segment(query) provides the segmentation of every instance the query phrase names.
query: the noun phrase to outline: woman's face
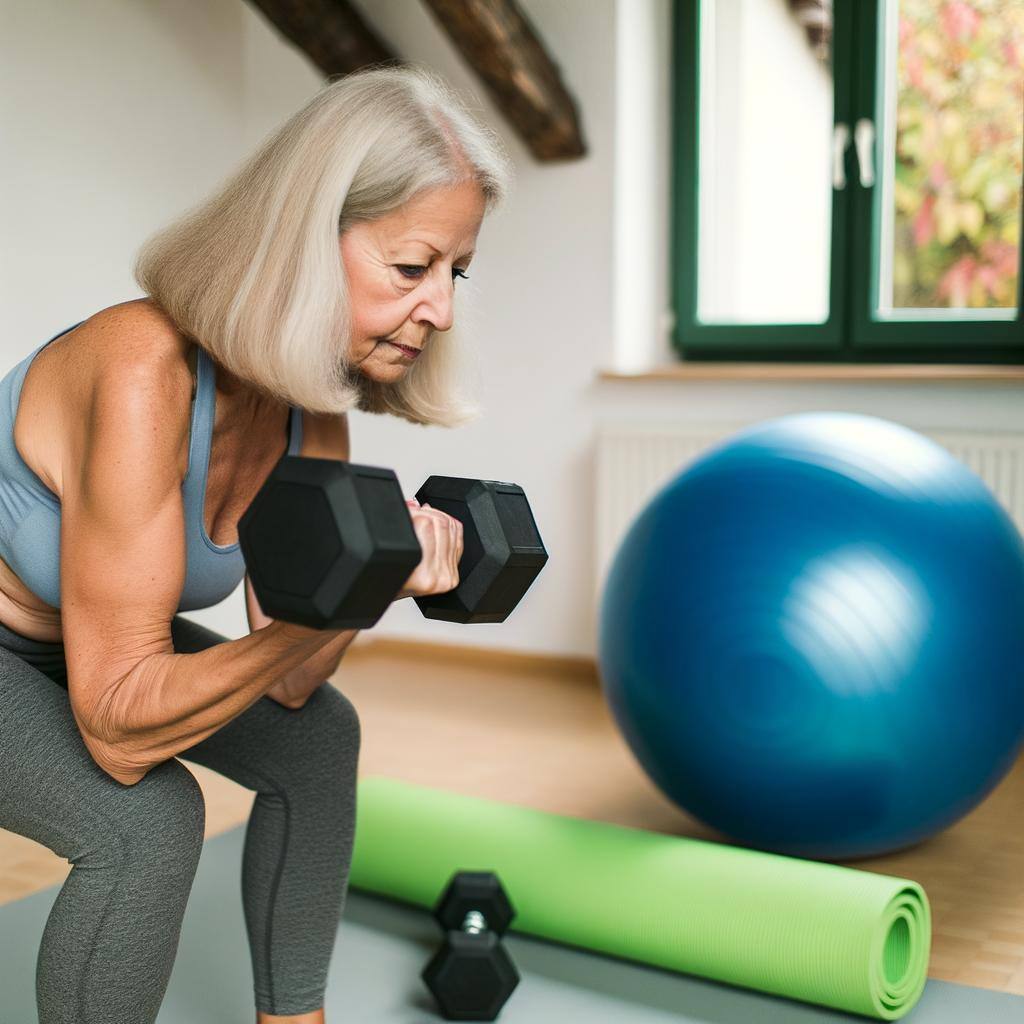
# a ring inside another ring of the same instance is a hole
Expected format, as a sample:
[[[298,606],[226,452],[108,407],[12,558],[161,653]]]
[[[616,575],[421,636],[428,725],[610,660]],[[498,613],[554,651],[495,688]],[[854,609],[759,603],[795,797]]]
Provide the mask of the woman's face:
[[[455,281],[469,265],[484,212],[484,198],[478,185],[471,181],[455,186],[431,190],[418,196],[393,213],[373,221],[356,224],[340,235],[340,248],[350,292],[353,328],[349,357],[352,365],[367,377],[386,384],[401,379],[435,331],[447,331],[453,324],[453,294]]]

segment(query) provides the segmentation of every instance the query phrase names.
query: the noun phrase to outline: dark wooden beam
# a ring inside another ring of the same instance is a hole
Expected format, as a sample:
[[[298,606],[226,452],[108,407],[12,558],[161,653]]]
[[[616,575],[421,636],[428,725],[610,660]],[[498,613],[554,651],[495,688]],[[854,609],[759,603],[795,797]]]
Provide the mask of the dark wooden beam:
[[[347,74],[369,64],[399,61],[381,39],[370,29],[357,11],[345,0],[250,0],[284,36],[301,49],[326,76],[331,77]]]
[[[539,160],[548,161],[579,157],[586,153],[575,103],[562,82],[558,68],[515,0],[423,0],[482,81],[503,113]]]

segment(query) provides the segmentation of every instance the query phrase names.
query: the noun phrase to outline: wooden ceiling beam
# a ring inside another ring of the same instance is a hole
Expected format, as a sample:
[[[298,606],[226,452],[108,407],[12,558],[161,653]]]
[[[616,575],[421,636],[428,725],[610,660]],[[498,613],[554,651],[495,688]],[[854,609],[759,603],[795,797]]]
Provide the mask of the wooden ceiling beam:
[[[515,0],[423,0],[485,85],[501,111],[523,139],[535,157],[543,162],[580,157],[586,153],[576,105],[563,83],[557,66]]]
[[[328,77],[345,75],[369,64],[399,62],[397,58],[346,0],[248,0],[288,39],[306,53],[316,66]]]

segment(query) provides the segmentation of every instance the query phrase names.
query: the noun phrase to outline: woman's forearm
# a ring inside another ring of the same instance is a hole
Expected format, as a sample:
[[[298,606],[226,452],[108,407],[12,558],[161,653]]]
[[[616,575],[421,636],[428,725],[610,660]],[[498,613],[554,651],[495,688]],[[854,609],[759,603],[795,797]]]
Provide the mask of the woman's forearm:
[[[285,675],[314,658],[326,647],[339,648],[342,635],[339,631],[319,632],[281,622],[277,622],[240,638],[187,654],[154,654],[144,658],[104,693],[101,703],[81,730],[92,757],[111,776],[127,785],[140,781],[150,769],[205,739],[249,707]]]
[[[304,662],[283,675],[273,686],[266,691],[266,696],[289,708],[298,708],[304,705],[310,694],[337,670],[344,652],[359,630],[342,630],[330,642]],[[264,613],[257,600],[250,580],[247,574],[244,584],[248,624],[251,631],[262,629],[277,621]]]
[[[300,665],[288,672],[267,692],[267,696],[290,708],[297,708],[302,706],[311,694],[337,671],[345,651],[360,630],[349,630],[339,633],[335,639]]]

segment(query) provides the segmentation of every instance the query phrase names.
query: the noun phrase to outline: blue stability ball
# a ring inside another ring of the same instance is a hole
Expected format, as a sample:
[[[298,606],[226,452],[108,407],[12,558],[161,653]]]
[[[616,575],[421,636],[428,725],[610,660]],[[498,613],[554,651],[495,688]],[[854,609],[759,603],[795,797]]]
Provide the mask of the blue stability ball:
[[[745,430],[696,461],[657,494],[632,526],[613,560],[600,611],[600,659],[605,695],[625,738],[654,783],[683,809],[742,844],[805,857],[839,859],[876,855],[908,846],[953,823],[982,800],[1012,765],[1024,737],[1024,551],[1019,533],[980,479],[941,447],[906,428],[877,418],[852,414],[816,413],[783,417]]]

